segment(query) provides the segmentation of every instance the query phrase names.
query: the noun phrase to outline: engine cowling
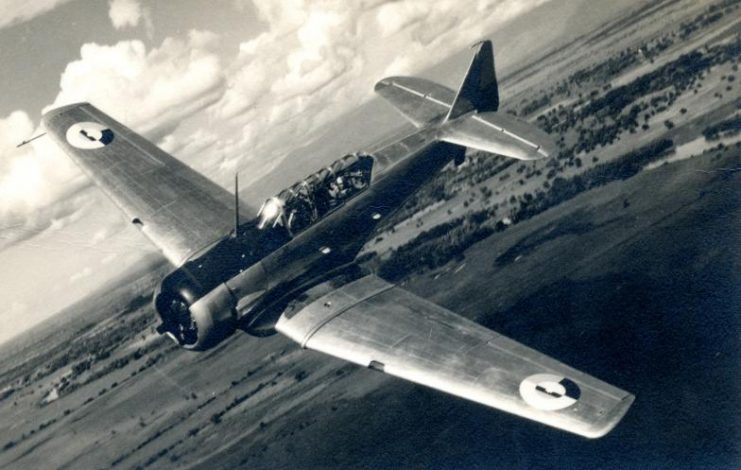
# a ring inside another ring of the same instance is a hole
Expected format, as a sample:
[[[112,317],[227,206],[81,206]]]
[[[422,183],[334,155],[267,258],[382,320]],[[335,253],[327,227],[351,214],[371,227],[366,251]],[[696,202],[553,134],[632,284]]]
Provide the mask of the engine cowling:
[[[155,294],[154,305],[163,323],[157,329],[162,334],[166,334],[185,349],[201,351],[211,348],[233,334],[237,327],[236,312],[236,301],[227,287],[223,283],[198,299],[190,289],[180,288],[176,290],[161,290]]]

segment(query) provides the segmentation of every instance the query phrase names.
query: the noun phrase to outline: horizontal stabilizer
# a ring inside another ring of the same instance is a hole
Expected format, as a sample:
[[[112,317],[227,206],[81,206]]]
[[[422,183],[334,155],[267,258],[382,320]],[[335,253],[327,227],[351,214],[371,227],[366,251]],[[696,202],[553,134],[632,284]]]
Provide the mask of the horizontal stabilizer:
[[[442,121],[449,111],[455,95],[453,90],[428,80],[412,77],[387,77],[375,84],[375,91],[396,108],[400,113],[417,127],[422,127]]]
[[[554,155],[559,150],[549,135],[534,126],[503,113],[498,113],[499,97],[497,81],[495,73],[492,43],[488,40],[480,43],[458,92],[428,80],[412,77],[388,77],[378,82],[374,90],[385,99],[418,128],[430,126],[439,126],[438,138],[442,141],[478,150],[523,160],[534,160]]]
[[[533,160],[553,156],[557,151],[557,147],[550,136],[538,128],[530,124],[503,113],[491,112],[487,113],[474,113],[446,123],[441,126],[439,136],[440,140],[474,149],[523,160]]]

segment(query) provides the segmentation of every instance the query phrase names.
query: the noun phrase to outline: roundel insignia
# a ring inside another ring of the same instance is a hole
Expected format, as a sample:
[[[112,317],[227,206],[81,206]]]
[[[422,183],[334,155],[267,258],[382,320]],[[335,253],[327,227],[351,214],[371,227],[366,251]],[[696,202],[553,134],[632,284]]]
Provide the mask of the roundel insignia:
[[[111,143],[114,138],[114,132],[100,123],[90,122],[82,122],[74,124],[67,129],[66,138],[69,144],[75,147],[83,149],[96,149],[101,148]]]
[[[521,383],[519,389],[520,394],[525,401],[529,405],[542,410],[553,411],[566,408],[576,403],[580,396],[581,392],[579,386],[573,381],[565,377],[552,374],[534,374],[524,379]]]

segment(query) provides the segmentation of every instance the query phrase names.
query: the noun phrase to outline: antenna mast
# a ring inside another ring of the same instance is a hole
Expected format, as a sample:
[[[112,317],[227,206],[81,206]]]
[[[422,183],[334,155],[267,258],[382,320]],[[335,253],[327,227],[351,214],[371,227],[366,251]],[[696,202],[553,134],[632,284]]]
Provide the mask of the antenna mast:
[[[239,190],[238,173],[239,172],[235,173],[235,178],[234,182],[235,186],[234,192],[235,200],[235,238],[239,238],[240,232],[240,224],[239,201]]]

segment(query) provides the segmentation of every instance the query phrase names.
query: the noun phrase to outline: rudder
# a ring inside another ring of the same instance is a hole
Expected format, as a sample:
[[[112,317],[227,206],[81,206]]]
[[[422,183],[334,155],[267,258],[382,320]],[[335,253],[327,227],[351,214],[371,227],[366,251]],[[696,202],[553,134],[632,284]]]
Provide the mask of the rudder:
[[[445,120],[449,121],[469,112],[474,111],[484,112],[497,111],[499,106],[498,86],[494,66],[493,47],[490,39],[480,42],[479,48],[474,56],[464,79]]]

